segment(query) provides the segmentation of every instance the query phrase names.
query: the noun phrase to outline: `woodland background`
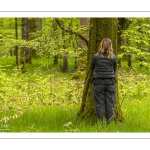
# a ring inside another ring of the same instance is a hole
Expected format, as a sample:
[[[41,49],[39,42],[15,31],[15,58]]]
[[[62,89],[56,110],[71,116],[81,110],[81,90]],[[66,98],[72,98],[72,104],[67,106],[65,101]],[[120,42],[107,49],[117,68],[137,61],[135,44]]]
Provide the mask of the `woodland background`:
[[[0,128],[1,132],[150,132],[149,113],[150,76],[149,73],[150,65],[149,61],[150,57],[150,18],[0,18],[0,107]],[[95,117],[92,95],[90,92],[93,86],[89,83],[91,76],[89,68],[92,55],[97,51],[97,45],[102,38],[107,36],[112,39],[115,53],[118,59],[118,71],[116,75],[118,82],[117,86],[118,90],[116,108],[116,121],[108,126],[102,126],[94,123]]]

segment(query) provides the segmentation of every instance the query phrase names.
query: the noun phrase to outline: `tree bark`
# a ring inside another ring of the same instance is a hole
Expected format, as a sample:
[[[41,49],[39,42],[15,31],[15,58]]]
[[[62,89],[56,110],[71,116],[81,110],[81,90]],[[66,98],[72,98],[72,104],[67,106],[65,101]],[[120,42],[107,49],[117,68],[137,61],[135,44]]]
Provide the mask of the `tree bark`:
[[[30,22],[30,40],[34,39],[35,37],[31,35],[32,34],[36,32],[36,31],[40,31],[42,28],[42,18],[32,18],[28,21]],[[31,49],[30,50],[30,57],[37,58],[37,50],[33,48]]]
[[[22,39],[25,40],[26,38],[26,24],[27,18],[22,18]],[[25,60],[25,47],[23,47],[21,48],[20,57],[20,63],[23,64]]]
[[[42,24],[42,22],[41,18],[22,18],[22,39],[28,41],[34,39],[34,36],[30,35],[33,33],[39,30],[41,30],[42,26],[41,22]],[[21,53],[21,59],[23,58],[26,64],[27,63],[32,63],[32,57],[37,57],[36,50],[34,49],[29,48],[25,47],[23,47]],[[21,61],[22,63],[22,60]]]
[[[28,18],[22,18],[22,38],[23,40],[27,40],[28,42],[29,38],[30,26]],[[22,47],[22,49],[20,55],[20,61],[22,64],[28,61],[29,63],[30,61],[29,62],[30,59],[30,54],[29,50],[30,52],[29,48],[25,47]]]
[[[113,49],[117,57],[117,40],[118,24],[118,20],[115,18],[91,18],[90,21],[89,40],[88,50],[87,55],[87,62],[86,75],[85,80],[83,93],[81,105],[80,109],[77,116],[91,123],[95,123],[96,121],[96,117],[94,105],[93,86],[91,82],[92,74],[91,69],[90,71],[90,66],[93,55],[98,51],[98,47],[102,39],[107,37],[108,38],[112,39]],[[115,120],[123,121],[124,118],[123,115],[119,101],[119,98],[118,91],[117,89],[116,95],[115,108]],[[118,79],[117,72],[116,74],[116,79]],[[116,83],[116,88],[118,89],[118,83],[117,85]]]
[[[27,47],[25,47],[25,63],[32,63],[31,53],[31,49]],[[29,18],[26,18],[26,25],[25,23],[26,27],[26,31],[25,29],[26,35],[25,40],[28,41],[30,40],[30,22]]]
[[[20,56],[20,63],[22,64],[21,69],[22,73],[26,73],[27,71],[27,69],[25,63],[25,55],[26,47],[22,47],[21,49]],[[25,40],[26,40],[27,36],[27,31],[26,33],[27,27],[27,18],[22,18],[22,39]]]
[[[18,21],[16,17],[15,19],[15,35],[17,41],[18,39]],[[15,51],[16,61],[17,69],[19,64],[18,57],[18,46],[16,44]]]
[[[63,72],[68,72],[68,58],[67,53],[64,53],[63,58],[62,71]],[[64,40],[63,47],[65,50],[66,48],[66,40],[64,38],[65,34],[65,30],[62,30],[62,36]]]
[[[119,21],[118,30],[118,54],[121,53],[122,53],[120,48],[122,44],[127,44],[127,40],[128,39],[124,38],[121,37],[122,31],[127,29],[131,22],[125,18],[119,18],[118,21]],[[128,63],[129,67],[132,67],[132,64],[131,59],[129,59]],[[123,67],[121,65],[121,59],[119,59],[118,62],[119,68]],[[128,57],[130,58],[130,56]]]

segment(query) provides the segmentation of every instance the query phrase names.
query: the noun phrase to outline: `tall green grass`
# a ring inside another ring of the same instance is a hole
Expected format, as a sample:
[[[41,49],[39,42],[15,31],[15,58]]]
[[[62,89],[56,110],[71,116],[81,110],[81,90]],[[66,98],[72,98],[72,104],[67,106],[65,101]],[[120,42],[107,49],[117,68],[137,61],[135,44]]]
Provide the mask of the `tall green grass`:
[[[15,119],[10,119],[7,123],[9,127],[8,133],[9,132],[65,132],[66,128],[65,130],[64,124],[71,121],[72,119],[76,117],[76,113],[79,108],[78,106],[70,107],[56,106],[52,106],[54,107],[44,107],[38,108],[31,110],[25,110],[21,116]]]

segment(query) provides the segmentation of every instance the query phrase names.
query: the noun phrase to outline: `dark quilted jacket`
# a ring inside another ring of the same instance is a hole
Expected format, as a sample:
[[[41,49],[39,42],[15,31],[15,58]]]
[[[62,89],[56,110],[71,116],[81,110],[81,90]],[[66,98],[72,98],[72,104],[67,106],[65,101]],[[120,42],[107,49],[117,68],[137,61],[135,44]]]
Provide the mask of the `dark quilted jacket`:
[[[93,79],[96,78],[94,79],[103,78],[107,79],[109,78],[113,78],[115,77],[115,73],[117,68],[117,60],[115,55],[113,53],[113,58],[111,59],[107,58],[105,54],[104,53],[104,58],[101,58],[100,55],[95,54],[92,59],[91,68],[91,69],[93,72]]]

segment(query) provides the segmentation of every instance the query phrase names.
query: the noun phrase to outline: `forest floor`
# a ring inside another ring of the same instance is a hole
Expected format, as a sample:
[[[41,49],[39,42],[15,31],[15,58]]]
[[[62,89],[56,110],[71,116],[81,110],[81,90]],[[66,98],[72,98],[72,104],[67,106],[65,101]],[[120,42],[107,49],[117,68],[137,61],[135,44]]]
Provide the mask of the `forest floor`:
[[[75,122],[75,118],[79,110],[81,102],[83,86],[84,79],[78,80],[70,80],[70,78],[73,74],[74,60],[72,59],[69,60],[69,73],[62,73],[60,70],[60,63],[54,67],[51,60],[50,63],[46,58],[40,59],[34,59],[32,64],[28,64],[27,67],[28,73],[22,74],[20,70],[20,66],[16,67],[14,58],[9,57],[7,58],[1,58],[0,65],[0,77],[1,83],[0,96],[0,132],[60,132],[78,132],[82,133],[89,132],[87,133],[108,132],[121,132],[150,132],[150,118],[149,114],[150,110],[150,78],[149,69],[146,67],[139,67],[138,63],[134,62],[133,69],[128,69],[126,62],[123,62],[123,69],[119,69],[118,78],[118,86],[120,102],[122,106],[122,110],[126,120],[122,123],[118,122],[112,122],[108,127],[107,125],[101,126],[100,124],[90,125],[82,121]]]

